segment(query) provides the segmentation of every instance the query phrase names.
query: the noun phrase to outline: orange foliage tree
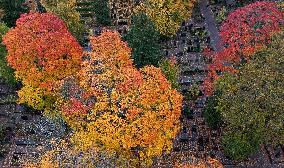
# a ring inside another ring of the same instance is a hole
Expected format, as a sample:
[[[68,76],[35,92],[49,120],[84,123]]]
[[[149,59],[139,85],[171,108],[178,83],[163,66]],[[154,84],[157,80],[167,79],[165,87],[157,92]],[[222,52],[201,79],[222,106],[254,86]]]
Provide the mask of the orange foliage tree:
[[[167,80],[160,69],[153,66],[147,66],[141,69],[135,68],[131,59],[131,51],[126,42],[123,42],[117,32],[105,31],[100,36],[91,38],[92,51],[86,55],[81,70],[77,76],[68,78],[62,83],[60,94],[62,98],[59,102],[62,106],[62,112],[67,122],[75,131],[73,139],[78,149],[86,152],[90,150],[105,151],[112,156],[118,156],[121,158],[133,159],[133,164],[150,164],[153,156],[159,155],[164,151],[170,151],[172,147],[172,140],[179,131],[179,119],[181,112],[182,97],[171,85]]]
[[[81,61],[82,53],[82,49],[79,44],[69,32],[64,22],[56,16],[50,13],[31,13],[27,14],[24,14],[17,20],[16,27],[11,29],[3,38],[3,42],[6,46],[8,51],[7,59],[10,66],[16,70],[16,77],[23,82],[24,87],[19,92],[19,98],[21,103],[26,103],[38,109],[41,109],[47,106],[46,101],[55,90],[56,88],[56,83],[66,77],[78,71]]]
[[[213,82],[219,77],[220,73],[225,72],[230,72],[232,73],[237,72],[237,67],[242,63],[248,61],[253,54],[263,48],[267,46],[270,42],[270,38],[274,34],[282,31],[284,21],[283,16],[284,18],[283,12],[280,10],[275,2],[270,2],[265,1],[261,2],[256,2],[248,5],[244,7],[238,9],[229,14],[227,18],[221,26],[220,31],[221,43],[220,45],[225,47],[223,50],[211,55],[212,63],[209,67],[209,74],[207,80],[204,81],[206,89],[208,95],[212,93],[213,86]]]

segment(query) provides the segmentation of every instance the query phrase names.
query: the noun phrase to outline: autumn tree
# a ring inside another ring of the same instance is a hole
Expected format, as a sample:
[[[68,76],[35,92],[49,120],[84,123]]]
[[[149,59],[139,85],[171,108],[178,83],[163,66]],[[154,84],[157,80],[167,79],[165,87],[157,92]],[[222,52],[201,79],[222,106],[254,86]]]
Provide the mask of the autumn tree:
[[[134,60],[135,65],[138,67],[142,67],[146,65],[152,65],[157,66],[162,56],[161,51],[161,47],[159,43],[160,37],[159,39],[160,33],[156,30],[154,25],[152,21],[143,13],[140,13],[134,16],[133,17],[133,22],[131,26],[129,31],[124,38],[128,43],[128,44],[132,50],[132,57]]]
[[[76,6],[76,0],[41,0],[41,2],[44,8],[49,12],[53,13],[63,20],[64,20],[68,28],[69,32],[71,32],[74,37],[76,37],[77,40],[82,43],[83,42],[83,38],[84,26],[80,19],[80,15],[79,12],[77,12],[75,8]]]
[[[9,30],[9,31],[3,38],[3,43],[5,44],[8,51],[7,59],[9,64],[15,71],[16,76],[25,86],[18,92],[20,103],[26,103],[37,109],[42,109],[49,105],[47,104],[52,104],[52,100],[50,96],[56,89],[56,83],[66,77],[78,71],[81,62],[82,50],[80,46],[68,31],[64,22],[56,16],[50,13],[32,13],[28,14],[24,14],[17,20],[16,27]]]
[[[228,15],[227,19],[222,23],[220,30],[221,43],[220,45],[226,47],[221,51],[209,56],[212,60],[212,62],[209,66],[209,73],[208,78],[205,82],[207,93],[211,95],[214,80],[217,79],[222,72],[237,72],[237,67],[241,64],[247,62],[254,53],[259,50],[266,47],[266,45],[270,43],[270,37],[274,34],[281,31],[281,28],[283,28],[283,12],[279,10],[276,3],[263,1],[264,2],[257,2],[253,3],[241,8],[239,8]]]
[[[15,26],[16,21],[20,16],[20,14],[25,13],[28,11],[27,8],[25,8],[22,4],[26,1],[24,0],[0,0],[0,10],[3,10],[3,15],[2,21],[5,22],[8,27],[12,27]]]
[[[226,131],[224,141],[225,151],[231,156],[236,159],[243,159],[254,151],[259,147],[259,144],[273,144],[275,145],[284,143],[284,127],[283,123],[284,117],[283,109],[284,83],[283,68],[284,70],[284,61],[283,32],[281,34],[272,39],[271,43],[267,48],[256,53],[249,62],[241,67],[238,74],[226,74],[225,77],[219,79],[216,89],[222,93],[218,100],[217,110],[221,113],[226,126]]]
[[[174,36],[179,28],[182,22],[182,21],[187,20],[191,16],[192,10],[194,6],[195,0],[158,0],[160,1],[154,0],[145,0],[135,9],[136,13],[138,11],[142,11],[153,21],[156,28],[162,35],[169,36]]]
[[[283,13],[277,8],[277,4],[273,2],[256,2],[241,8],[240,8],[229,14],[228,18],[226,20],[222,25],[220,29],[220,35],[222,40],[222,44],[227,48],[235,49],[231,52],[236,55],[237,59],[245,59],[251,55],[260,48],[262,48],[269,43],[269,38],[274,34],[281,31],[283,24]]]
[[[172,147],[172,140],[179,131],[179,120],[181,109],[182,97],[176,90],[171,88],[171,84],[166,79],[159,68],[151,66],[146,66],[141,69],[135,68],[131,59],[131,49],[121,39],[117,32],[105,31],[100,36],[91,38],[92,50],[88,55],[82,64],[82,68],[77,77],[71,77],[65,80],[62,84],[60,95],[63,99],[57,104],[61,104],[63,114],[67,122],[75,132],[73,140],[79,150],[87,152],[91,149],[97,151],[104,151],[110,156],[131,160],[133,165],[140,164],[142,165],[151,163],[151,158],[160,154],[164,151],[170,151]]]

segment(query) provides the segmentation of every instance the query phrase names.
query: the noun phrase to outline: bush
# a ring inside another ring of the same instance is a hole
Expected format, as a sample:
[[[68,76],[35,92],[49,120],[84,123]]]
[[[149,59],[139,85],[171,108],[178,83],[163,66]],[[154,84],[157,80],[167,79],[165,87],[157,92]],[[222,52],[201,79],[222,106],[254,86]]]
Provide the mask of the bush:
[[[175,58],[170,58],[172,59],[164,59],[159,63],[159,67],[160,67],[163,73],[167,79],[171,84],[172,88],[179,89],[180,89],[180,86],[178,82],[179,76],[179,66],[178,66],[176,61]]]
[[[198,99],[196,98],[198,98],[200,93],[200,89],[198,85],[195,83],[191,86],[189,87],[191,88],[189,88],[187,96],[189,97],[189,99],[194,101]]]
[[[217,22],[220,23],[221,23],[226,19],[227,11],[225,6],[223,6],[221,10],[218,14],[216,18]]]
[[[8,27],[14,27],[16,23],[16,21],[20,16],[20,14],[25,13],[29,10],[28,9],[24,7],[23,7],[22,3],[26,2],[24,1],[26,0],[0,0],[0,9],[4,10],[4,15],[2,19],[3,22],[7,24]]]
[[[226,132],[222,139],[222,144],[226,155],[230,156],[232,159],[237,160],[242,160],[246,158],[257,151],[259,147],[259,142],[257,139],[257,137],[253,137],[250,133],[240,132]]]
[[[17,82],[14,76],[14,70],[9,66],[8,65],[6,58],[7,51],[6,50],[5,46],[2,45],[2,37],[7,33],[9,29],[4,23],[0,23],[0,77],[4,79],[9,85],[14,86],[18,83]]]
[[[203,113],[205,120],[210,128],[215,129],[216,129],[221,125],[222,121],[221,115],[219,111],[216,108],[218,104],[218,96],[216,95],[212,95],[214,96],[209,97],[207,103],[207,104]]]
[[[158,66],[158,62],[160,61],[162,55],[160,51],[159,37],[159,33],[155,30],[154,24],[152,22],[145,14],[141,13],[138,14],[133,17],[133,24],[130,28],[130,30],[126,36],[124,38],[128,43],[128,44],[133,51],[132,52],[132,57],[134,60],[135,65],[138,67],[142,67],[146,65],[151,65]]]

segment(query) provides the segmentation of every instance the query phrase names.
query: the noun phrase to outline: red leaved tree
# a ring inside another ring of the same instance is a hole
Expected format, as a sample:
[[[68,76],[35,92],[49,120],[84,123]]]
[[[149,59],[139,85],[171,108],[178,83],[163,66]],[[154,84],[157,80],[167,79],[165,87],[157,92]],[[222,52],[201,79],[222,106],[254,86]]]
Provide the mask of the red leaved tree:
[[[40,108],[38,103],[42,104],[39,99],[35,98],[39,95],[40,98],[53,92],[58,81],[78,71],[81,61],[82,53],[82,49],[79,44],[69,32],[64,22],[56,16],[51,13],[30,13],[28,14],[24,14],[16,21],[16,27],[10,30],[3,38],[3,42],[6,46],[8,51],[7,59],[10,66],[16,70],[16,77],[23,82],[24,86],[19,93],[20,101],[25,102],[36,108]]]
[[[240,63],[248,61],[251,56],[257,51],[265,47],[270,41],[270,37],[274,34],[281,31],[284,22],[283,17],[283,13],[278,8],[276,3],[263,1],[264,2],[256,2],[248,5],[244,7],[238,9],[229,14],[229,15],[220,28],[221,46],[225,46],[223,50],[212,55],[209,54],[213,62],[209,66],[209,73],[208,77],[205,81],[205,86],[207,94],[211,94],[212,90],[213,82],[219,77],[220,73],[225,72],[237,72],[236,68]]]

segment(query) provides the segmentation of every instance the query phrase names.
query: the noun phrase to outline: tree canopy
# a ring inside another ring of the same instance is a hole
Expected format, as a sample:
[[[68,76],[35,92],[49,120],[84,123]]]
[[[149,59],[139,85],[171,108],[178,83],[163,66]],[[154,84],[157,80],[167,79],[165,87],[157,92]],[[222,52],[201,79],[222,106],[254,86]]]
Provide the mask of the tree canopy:
[[[44,8],[49,12],[53,13],[63,20],[64,20],[68,28],[69,32],[71,32],[74,37],[76,37],[77,40],[82,43],[83,42],[83,38],[84,26],[80,19],[80,15],[79,12],[77,12],[75,8],[76,6],[76,0],[41,0],[41,2]]]
[[[67,122],[75,131],[74,141],[80,150],[87,151],[90,149],[101,151],[105,151],[110,155],[112,155],[136,160],[136,163],[145,164],[149,164],[153,156],[161,155],[163,150],[170,151],[172,147],[172,140],[178,132],[179,128],[179,118],[181,111],[182,96],[174,89],[164,76],[159,68],[151,66],[146,66],[141,69],[135,68],[130,58],[131,52],[126,43],[121,40],[119,34],[116,32],[105,31],[100,36],[91,38],[92,52],[88,54],[88,59],[82,63],[82,68],[77,77],[67,80],[62,86],[63,90],[72,90],[72,92],[63,92],[73,94],[63,96],[62,110]],[[132,158],[136,154],[136,158]]]
[[[220,29],[220,33],[221,41],[220,45],[225,47],[223,50],[210,55],[210,58],[212,58],[212,62],[209,66],[209,73],[208,77],[205,81],[206,90],[207,94],[212,94],[214,81],[219,77],[221,72],[227,72],[234,73],[238,71],[237,68],[239,65],[249,60],[251,56],[257,51],[261,49],[266,47],[267,44],[269,44],[271,36],[277,33],[282,31],[284,20],[283,21],[284,16],[282,11],[278,9],[277,3],[273,2],[268,2],[264,1],[262,2],[256,2],[240,8],[230,13],[227,18],[222,24]]]
[[[169,36],[171,37],[175,35],[180,26],[182,22],[182,21],[187,20],[191,16],[194,5],[196,1],[194,0],[145,0],[134,10],[138,11],[142,11],[153,21],[156,28],[162,35]]]
[[[284,61],[283,32],[281,34],[273,38],[272,42],[266,49],[256,53],[251,59],[251,60],[240,68],[239,73],[233,74],[228,74],[218,80],[216,90],[218,90],[222,93],[219,98],[217,108],[224,120],[228,132],[232,132],[247,137],[242,139],[245,141],[242,143],[247,143],[253,146],[252,142],[257,143],[284,144],[284,115],[283,111],[284,107],[283,101],[284,91],[284,70]]]
[[[142,67],[146,65],[152,65],[157,66],[162,56],[160,43],[159,45],[160,36],[159,32],[155,29],[155,27],[153,23],[145,14],[141,13],[138,14],[134,16],[133,17],[133,21],[129,31],[124,38],[128,43],[129,47],[132,48],[132,57],[134,60],[135,65],[138,67]]]
[[[24,14],[17,20],[16,27],[9,30],[9,31],[3,38],[3,42],[6,46],[8,52],[7,59],[9,64],[15,71],[16,77],[23,82],[24,86],[19,92],[18,91],[21,104],[25,102],[37,109],[42,109],[44,105],[43,104],[42,99],[44,95],[48,95],[52,93],[56,90],[56,83],[66,77],[78,71],[81,61],[82,53],[82,49],[76,40],[68,31],[64,22],[52,13],[31,13],[27,14]]]

